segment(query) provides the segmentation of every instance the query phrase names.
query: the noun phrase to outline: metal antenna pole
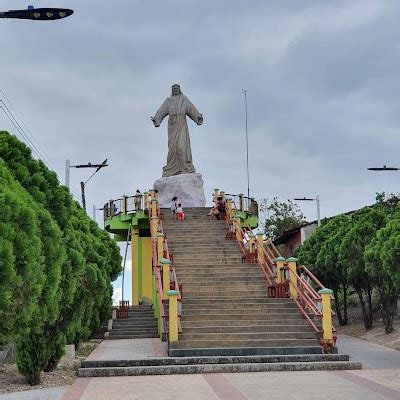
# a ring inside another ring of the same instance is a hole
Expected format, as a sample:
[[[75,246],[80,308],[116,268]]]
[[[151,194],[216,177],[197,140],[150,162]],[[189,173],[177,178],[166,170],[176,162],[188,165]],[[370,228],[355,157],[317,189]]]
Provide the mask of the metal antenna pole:
[[[70,173],[70,160],[68,159],[66,160],[65,173],[65,185],[69,190]]]
[[[245,105],[245,120],[246,140],[246,151],[247,171],[247,197],[250,198],[249,189],[249,159],[248,140],[248,121],[247,102],[247,90],[243,89],[242,92],[244,93]]]
[[[317,208],[317,215],[318,227],[322,226],[321,225],[320,212],[320,202],[319,195],[316,196]]]

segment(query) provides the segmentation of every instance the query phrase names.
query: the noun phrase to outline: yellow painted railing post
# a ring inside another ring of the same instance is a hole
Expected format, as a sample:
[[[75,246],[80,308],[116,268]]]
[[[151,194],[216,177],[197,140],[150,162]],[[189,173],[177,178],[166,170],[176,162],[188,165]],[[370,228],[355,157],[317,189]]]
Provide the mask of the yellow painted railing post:
[[[157,199],[156,199],[152,197],[151,202],[151,215],[153,216],[157,216]]]
[[[224,201],[225,198],[225,192],[224,191],[220,191],[220,198],[221,196]]]
[[[322,323],[323,335],[323,339],[327,341],[333,341],[332,326],[331,300],[331,296],[333,292],[332,290],[325,288],[318,291],[318,294],[320,294],[322,299]]]
[[[235,217],[234,219],[234,223],[236,235],[236,240],[240,242],[242,242],[242,236],[241,225],[241,221],[240,217]]]
[[[263,234],[262,232],[258,232],[256,235],[257,239],[257,245],[258,261],[259,263],[263,263],[265,260],[264,261],[263,243]]]
[[[163,284],[163,296],[164,300],[168,299],[168,295],[167,294],[169,290],[170,292],[170,269],[171,261],[167,259],[163,258],[161,258],[160,262],[162,270]]]
[[[216,207],[217,203],[217,199],[219,190],[220,189],[216,188],[214,190],[214,204]]]
[[[255,235],[251,233],[249,235],[249,251],[250,253],[254,253],[255,251]]]
[[[152,236],[155,236],[157,232],[158,224],[158,217],[156,216],[152,216],[151,219],[151,232]]]
[[[139,305],[139,230],[131,227],[131,245],[132,279],[132,305]]]
[[[178,306],[177,301],[178,291],[174,290],[168,290],[167,294],[169,298],[169,343],[178,341]]]
[[[289,284],[289,288],[290,296],[293,299],[297,299],[298,294],[297,289],[297,275],[296,277],[297,269],[297,258],[291,257],[287,259],[287,260],[289,271],[289,279],[292,283],[293,284]]]
[[[151,200],[156,198],[155,191],[154,189],[150,189],[149,192],[151,199]]]
[[[240,193],[242,194],[239,194],[239,209],[240,211],[244,211],[244,205],[243,198],[244,194]]]
[[[231,197],[226,199],[228,214],[229,212],[230,219],[232,219],[232,210],[233,206]]]
[[[163,257],[164,251],[164,234],[162,233],[156,233],[157,246],[158,264],[159,266],[160,264],[160,262]]]
[[[127,196],[125,195],[122,196],[121,205],[121,212],[122,214],[126,214],[127,212]]]
[[[148,192],[144,192],[143,194],[144,198],[144,209],[147,210],[149,209],[148,204]]]
[[[284,268],[285,258],[280,256],[280,257],[275,258],[275,260],[277,268],[277,283],[279,284],[283,283],[284,279],[283,275],[284,271]]]

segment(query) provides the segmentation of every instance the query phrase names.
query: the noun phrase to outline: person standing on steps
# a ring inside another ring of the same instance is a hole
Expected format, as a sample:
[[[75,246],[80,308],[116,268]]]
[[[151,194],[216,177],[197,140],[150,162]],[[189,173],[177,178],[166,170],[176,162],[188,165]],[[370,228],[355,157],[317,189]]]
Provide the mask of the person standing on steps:
[[[142,195],[139,189],[136,192],[134,201],[135,203],[135,211],[141,210],[141,205]]]
[[[184,214],[183,209],[181,204],[179,203],[177,208],[176,210],[177,216],[179,221],[182,221],[184,218]]]
[[[177,198],[178,197],[174,196],[171,201],[172,220],[175,220],[176,213],[177,207]]]

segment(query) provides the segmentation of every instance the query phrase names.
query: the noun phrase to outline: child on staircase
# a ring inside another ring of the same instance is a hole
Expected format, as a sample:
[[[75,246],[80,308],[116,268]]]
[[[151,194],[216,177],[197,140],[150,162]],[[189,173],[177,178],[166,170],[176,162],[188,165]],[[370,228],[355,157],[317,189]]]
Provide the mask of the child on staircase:
[[[182,221],[184,218],[184,214],[183,209],[181,203],[179,203],[177,208],[176,211],[177,216],[179,221]]]

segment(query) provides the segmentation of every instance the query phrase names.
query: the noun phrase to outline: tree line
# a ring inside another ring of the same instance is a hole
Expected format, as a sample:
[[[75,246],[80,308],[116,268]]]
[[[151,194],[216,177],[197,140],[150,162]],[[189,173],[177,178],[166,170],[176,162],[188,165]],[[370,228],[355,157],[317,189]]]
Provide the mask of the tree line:
[[[116,279],[121,270],[121,258],[117,244],[89,218],[77,202],[73,200],[67,188],[59,184],[56,174],[48,169],[44,163],[33,158],[30,149],[15,137],[4,131],[0,132],[0,344],[16,343],[18,369],[33,384],[39,384],[41,371],[53,370],[63,354],[66,343],[78,345],[80,341],[87,339],[110,317],[112,290],[111,282]]]
[[[380,308],[386,333],[390,333],[393,328],[393,319],[396,312],[400,285],[400,207],[397,196],[392,195],[388,196],[384,194],[378,194],[374,205],[360,209],[353,213],[340,215],[323,221],[322,225],[297,249],[294,255],[299,259],[299,263],[307,265],[325,286],[333,290],[336,312],[340,326],[348,323],[348,297],[351,290],[356,293],[363,317],[364,325],[367,330],[372,328],[373,322],[373,306],[372,295],[374,290],[379,296]]]

